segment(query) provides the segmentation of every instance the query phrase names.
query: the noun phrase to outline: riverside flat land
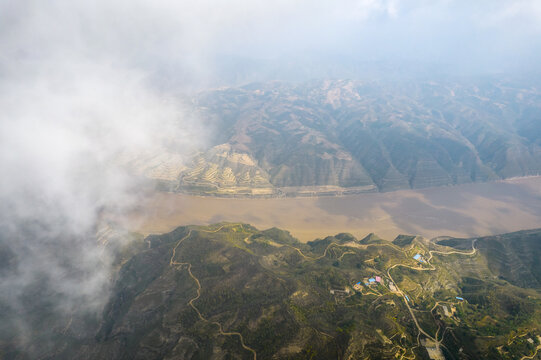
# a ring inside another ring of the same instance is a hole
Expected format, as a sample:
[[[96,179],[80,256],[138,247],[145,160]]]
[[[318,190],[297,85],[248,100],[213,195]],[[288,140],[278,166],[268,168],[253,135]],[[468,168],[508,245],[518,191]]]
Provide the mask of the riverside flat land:
[[[342,232],[349,232],[359,238],[373,232],[384,238],[391,239],[400,234],[414,234],[430,238],[438,236],[469,237],[489,235],[541,227],[541,177],[537,176],[486,183],[480,183],[415,190],[405,190],[383,193],[372,193],[339,197],[252,199],[238,199],[190,196],[176,193],[154,192],[146,195],[126,217],[116,220],[125,228],[145,234],[157,234],[167,232],[179,226],[188,224],[205,225],[223,221],[249,223],[261,229],[275,227],[286,229],[303,242]]]

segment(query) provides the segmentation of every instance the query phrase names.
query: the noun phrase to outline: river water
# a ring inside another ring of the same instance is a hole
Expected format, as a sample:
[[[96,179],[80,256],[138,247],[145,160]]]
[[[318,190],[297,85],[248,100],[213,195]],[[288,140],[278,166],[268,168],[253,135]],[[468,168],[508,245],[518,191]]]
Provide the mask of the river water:
[[[208,224],[224,221],[249,223],[261,229],[276,227],[288,230],[303,242],[342,232],[349,232],[360,238],[372,232],[390,240],[399,234],[414,234],[430,238],[443,235],[466,237],[487,235],[541,227],[541,177],[528,177],[488,183],[482,183],[415,190],[406,190],[384,193],[372,193],[340,197],[253,199],[231,199],[193,196],[171,193],[153,192],[144,197],[137,207],[117,221],[126,228],[146,234],[167,232],[180,225],[195,224]]]

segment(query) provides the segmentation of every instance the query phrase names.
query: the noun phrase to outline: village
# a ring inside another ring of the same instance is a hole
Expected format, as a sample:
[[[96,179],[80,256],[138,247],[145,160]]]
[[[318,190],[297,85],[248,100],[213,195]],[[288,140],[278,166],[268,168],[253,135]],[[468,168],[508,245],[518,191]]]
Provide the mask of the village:
[[[413,312],[413,309],[418,310],[415,306],[414,301],[403,291],[399,287],[392,279],[389,270],[397,266],[402,266],[417,270],[429,270],[434,267],[430,262],[432,255],[427,259],[424,254],[417,252],[411,258],[414,262],[418,264],[417,267],[403,264],[396,264],[388,269],[387,275],[374,273],[370,276],[366,276],[353,284],[351,287],[347,286],[343,289],[331,289],[330,293],[335,296],[336,301],[342,301],[356,294],[365,296],[372,295],[379,297],[384,296],[386,290],[393,294],[403,298],[419,330],[425,337],[421,339],[419,344],[425,348],[431,360],[446,360],[440,348],[441,339],[438,340],[438,333],[434,338],[422,330]],[[454,299],[449,299],[445,301],[436,301],[430,312],[435,316],[449,319],[450,323],[458,324],[460,321],[456,306],[466,300],[460,296],[455,296]],[[394,306],[396,305],[394,301],[387,301],[384,303]]]

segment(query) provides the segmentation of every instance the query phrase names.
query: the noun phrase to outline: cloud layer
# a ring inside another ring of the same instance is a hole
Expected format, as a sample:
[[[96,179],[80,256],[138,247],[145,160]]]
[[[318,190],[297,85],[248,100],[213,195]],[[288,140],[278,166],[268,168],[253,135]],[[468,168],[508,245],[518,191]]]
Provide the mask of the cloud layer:
[[[0,326],[0,339],[31,346],[33,337],[53,334],[73,314],[98,314],[107,299],[113,261],[112,253],[118,244],[104,246],[96,234],[105,225],[99,220],[103,211],[119,212],[137,202],[140,182],[137,171],[139,158],[151,158],[157,154],[170,154],[182,158],[202,144],[206,135],[185,103],[176,95],[162,91],[153,81],[152,68],[138,63],[144,61],[131,53],[134,45],[121,48],[132,36],[129,28],[125,30],[127,36],[121,36],[123,26],[103,26],[96,22],[106,15],[106,4],[82,5],[56,1],[45,6],[40,2],[22,2],[18,5],[2,4],[3,27],[0,42],[0,164],[2,171],[0,183],[0,313],[3,320]]]
[[[149,1],[137,0],[95,1],[91,2],[58,0],[44,2],[25,0],[0,4],[1,47],[4,60],[14,59],[39,62],[44,58],[57,57],[66,58],[81,57],[86,61],[138,69],[151,78],[156,86],[175,90],[217,84],[224,71],[242,73],[246,61],[270,61],[275,68],[310,66],[315,62],[331,58],[333,63],[364,62],[368,61],[391,62],[399,66],[403,61],[441,66],[455,73],[479,73],[535,70],[541,56],[541,6],[537,0],[483,0],[474,2],[461,0],[390,0],[286,1],[204,0],[195,2],[164,0]],[[313,70],[313,76],[326,75]],[[257,73],[246,80],[257,80]]]

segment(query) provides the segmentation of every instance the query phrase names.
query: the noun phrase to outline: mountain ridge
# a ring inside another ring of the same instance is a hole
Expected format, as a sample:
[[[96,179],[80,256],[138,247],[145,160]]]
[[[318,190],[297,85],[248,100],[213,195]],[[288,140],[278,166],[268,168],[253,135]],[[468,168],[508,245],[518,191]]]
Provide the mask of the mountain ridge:
[[[538,175],[541,171],[541,144],[532,127],[541,117],[541,92],[533,87],[498,79],[486,81],[439,81],[369,82],[346,80],[325,80],[291,84],[279,82],[261,83],[200,93],[193,101],[202,120],[215,130],[209,148],[196,155],[191,165],[180,172],[179,181],[171,184],[170,189],[204,195],[229,196],[293,196],[330,195],[452,185],[473,182],[482,182],[520,176]]]

